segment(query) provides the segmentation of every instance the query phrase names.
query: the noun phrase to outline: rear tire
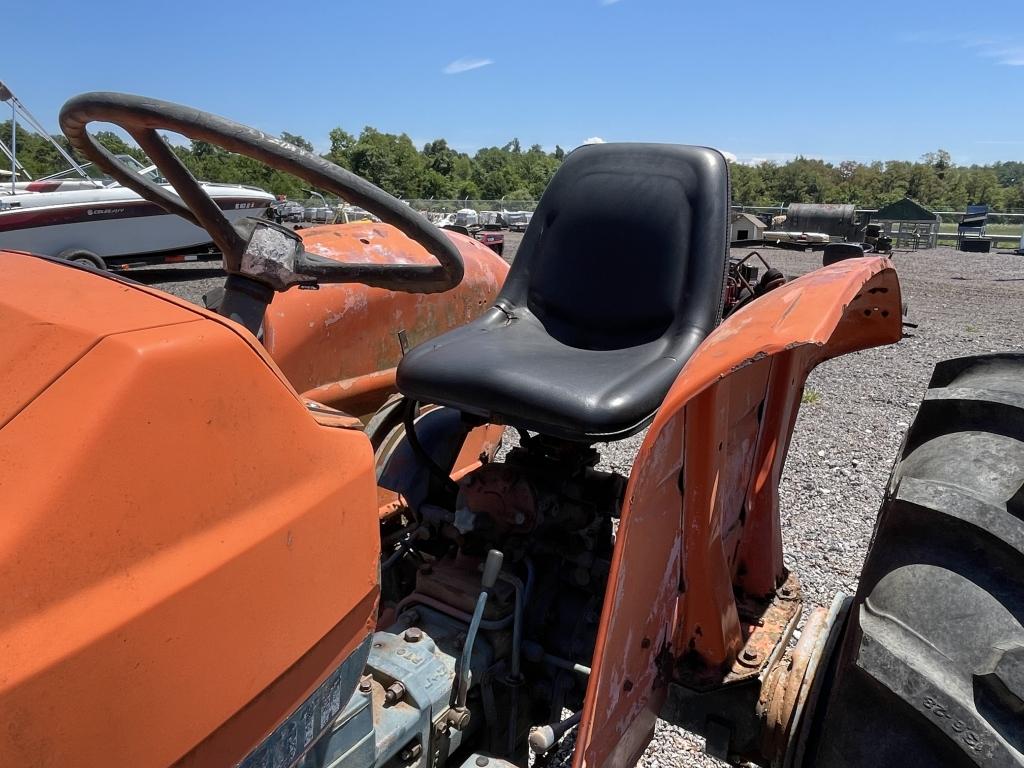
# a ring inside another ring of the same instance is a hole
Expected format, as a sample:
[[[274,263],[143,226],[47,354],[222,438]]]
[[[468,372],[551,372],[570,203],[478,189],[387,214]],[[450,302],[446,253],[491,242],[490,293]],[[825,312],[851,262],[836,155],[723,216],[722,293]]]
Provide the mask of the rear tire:
[[[995,354],[940,362],[890,478],[851,614],[831,669],[822,671],[829,686],[815,715],[805,766],[856,768],[895,766],[1024,766],[1024,354]]]
[[[95,253],[84,249],[76,248],[71,248],[65,250],[58,254],[58,258],[70,261],[70,262],[94,267],[104,271],[107,267],[103,259]]]

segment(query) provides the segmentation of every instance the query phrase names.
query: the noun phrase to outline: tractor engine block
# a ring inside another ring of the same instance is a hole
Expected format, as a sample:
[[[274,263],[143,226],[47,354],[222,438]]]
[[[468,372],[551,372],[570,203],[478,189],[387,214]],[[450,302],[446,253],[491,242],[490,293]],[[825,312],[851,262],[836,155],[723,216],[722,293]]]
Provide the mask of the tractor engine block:
[[[476,750],[524,762],[530,728],[560,722],[564,709],[578,710],[583,703],[613,547],[613,518],[617,516],[626,480],[618,474],[595,471],[597,453],[590,448],[530,438],[501,462],[486,464],[460,480],[453,508],[423,503],[410,524],[405,553],[385,554],[380,632],[376,632],[361,683],[315,766],[437,765],[462,748],[467,755]],[[489,551],[501,551],[504,565],[486,597],[476,634],[470,629],[482,590],[481,569]],[[464,712],[456,705],[461,657],[470,643],[469,682]]]

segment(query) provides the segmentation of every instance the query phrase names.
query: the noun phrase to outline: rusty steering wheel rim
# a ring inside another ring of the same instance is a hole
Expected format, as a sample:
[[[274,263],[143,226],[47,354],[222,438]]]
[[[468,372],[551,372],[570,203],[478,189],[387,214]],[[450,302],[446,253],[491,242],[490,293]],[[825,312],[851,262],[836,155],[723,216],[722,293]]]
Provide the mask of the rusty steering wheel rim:
[[[447,291],[460,283],[465,270],[460,253],[446,235],[412,208],[368,181],[328,161],[260,131],[213,114],[171,102],[129,94],[92,91],[72,98],[61,108],[60,125],[72,146],[119,182],[170,213],[177,214],[207,231],[224,256],[225,272],[238,275],[247,240],[226,217],[157,131],[168,130],[251,158],[331,192],[371,212],[424,247],[439,263],[435,265],[340,263],[321,276],[322,282],[355,282],[398,291],[429,293]],[[130,134],[179,195],[173,195],[161,186],[129,169],[87,132],[88,123],[97,121],[115,124]]]

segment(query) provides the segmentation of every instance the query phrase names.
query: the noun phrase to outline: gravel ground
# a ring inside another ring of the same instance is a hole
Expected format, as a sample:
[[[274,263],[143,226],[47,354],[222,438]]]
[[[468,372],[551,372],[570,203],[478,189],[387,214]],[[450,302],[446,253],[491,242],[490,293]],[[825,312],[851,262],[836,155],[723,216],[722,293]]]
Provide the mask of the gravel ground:
[[[828,606],[837,591],[854,593],[889,472],[906,430],[914,416],[936,362],[943,359],[986,352],[1024,349],[1024,256],[997,254],[963,254],[947,247],[910,253],[898,253],[893,257],[909,309],[907,320],[918,324],[897,344],[847,355],[822,364],[809,377],[780,489],[785,558],[789,568],[799,575],[808,603]],[[659,720],[654,739],[639,763],[646,768],[725,765],[703,753],[703,739]],[[792,277],[820,267],[821,254],[762,249],[768,262]],[[628,470],[643,438],[639,436],[603,448],[604,465],[621,471]]]
[[[808,602],[827,605],[837,591],[854,592],[887,477],[906,429],[913,418],[935,363],[942,359],[999,350],[1024,349],[1024,337],[1020,326],[1024,313],[1024,257],[1007,254],[962,254],[947,247],[910,253],[898,253],[893,257],[909,307],[908,320],[918,324],[898,344],[848,355],[821,365],[809,378],[781,486],[783,532],[787,565],[799,574]],[[702,753],[702,739],[659,721],[654,740],[639,764],[646,767],[723,765]],[[768,262],[792,277],[819,267],[821,254],[762,249]],[[603,446],[603,466],[627,474],[643,436]],[[153,284],[194,301],[221,279],[205,278]],[[521,235],[506,235],[506,259],[512,260]]]

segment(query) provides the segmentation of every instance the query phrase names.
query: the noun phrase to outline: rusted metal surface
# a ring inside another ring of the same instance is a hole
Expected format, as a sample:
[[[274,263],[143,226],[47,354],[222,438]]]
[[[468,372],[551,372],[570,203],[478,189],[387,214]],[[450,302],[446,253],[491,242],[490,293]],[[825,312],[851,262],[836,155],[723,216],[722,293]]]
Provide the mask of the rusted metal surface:
[[[674,383],[640,450],[626,492],[574,764],[578,766],[632,765],[648,742],[677,659],[690,653],[712,668],[730,668],[746,643],[735,594],[766,597],[784,584],[779,518],[778,486],[806,375],[820,362],[843,353],[897,341],[901,336],[899,283],[890,261],[878,257],[843,262],[812,272],[769,293],[730,316],[700,347]]]
[[[453,480],[457,481],[471,472],[479,468],[482,464],[493,460],[496,453],[502,442],[505,430],[504,426],[488,424],[474,429],[470,431],[457,458],[451,475]]]
[[[765,720],[763,754],[773,755],[784,752],[798,703],[808,688],[805,684],[816,644],[825,624],[826,610],[817,606],[810,614],[805,624],[799,641],[793,649],[788,649],[780,663],[772,667],[763,687],[759,707]]]
[[[475,513],[484,515],[496,525],[497,529],[504,535],[511,533],[522,534],[533,530],[538,521],[539,514],[533,485],[514,468],[504,464],[495,464],[487,467],[469,477],[460,492],[467,507]]]
[[[818,674],[823,660],[827,659],[838,638],[840,629],[851,602],[847,596],[841,593],[835,597],[830,608],[816,607],[807,618],[796,646],[786,649],[779,661],[771,666],[764,680],[756,712],[763,722],[761,755],[779,768],[802,765],[808,724],[803,717],[811,711],[824,682]]]
[[[394,389],[393,370],[403,355],[399,334],[402,330],[413,346],[474,319],[491,304],[506,276],[509,266],[492,251],[471,238],[446,231],[465,262],[465,277],[455,289],[439,294],[402,293],[355,284],[325,285],[316,291],[294,288],[277,296],[265,315],[263,339],[269,353],[298,392],[356,416],[373,412]],[[340,261],[389,264],[431,264],[435,262],[423,247],[389,225],[367,222],[301,229],[304,246],[308,252]]]
[[[771,666],[781,654],[794,630],[801,615],[802,602],[798,579],[790,573],[777,593],[765,598],[740,594],[737,600],[743,646],[725,675],[718,678],[727,682],[758,675]],[[702,669],[709,669],[701,664]]]
[[[818,699],[827,682],[824,675],[820,674],[823,665],[827,665],[840,636],[853,602],[850,597],[841,592],[835,596],[814,641],[805,668],[801,690],[795,700],[795,707],[790,717],[789,733],[781,754],[776,754],[775,762],[786,768],[794,768],[804,765],[805,749],[811,726],[811,717]]]
[[[727,761],[760,760],[763,756],[765,718],[759,705],[765,680],[777,680],[788,645],[801,616],[800,589],[795,576],[791,574],[775,593],[766,597],[738,596],[737,603],[743,646],[729,666],[710,667],[696,654],[686,654],[674,668],[666,700],[660,714],[664,719],[706,736],[708,753]]]
[[[504,428],[493,425],[486,425],[474,429],[469,432],[456,460],[451,477],[456,481],[480,468],[485,461],[490,462],[500,446]],[[408,501],[400,494],[392,490],[378,486],[378,518],[383,521],[409,509]]]
[[[408,505],[405,499],[399,494],[389,489],[377,486],[378,518],[383,521],[392,517],[408,509]]]

